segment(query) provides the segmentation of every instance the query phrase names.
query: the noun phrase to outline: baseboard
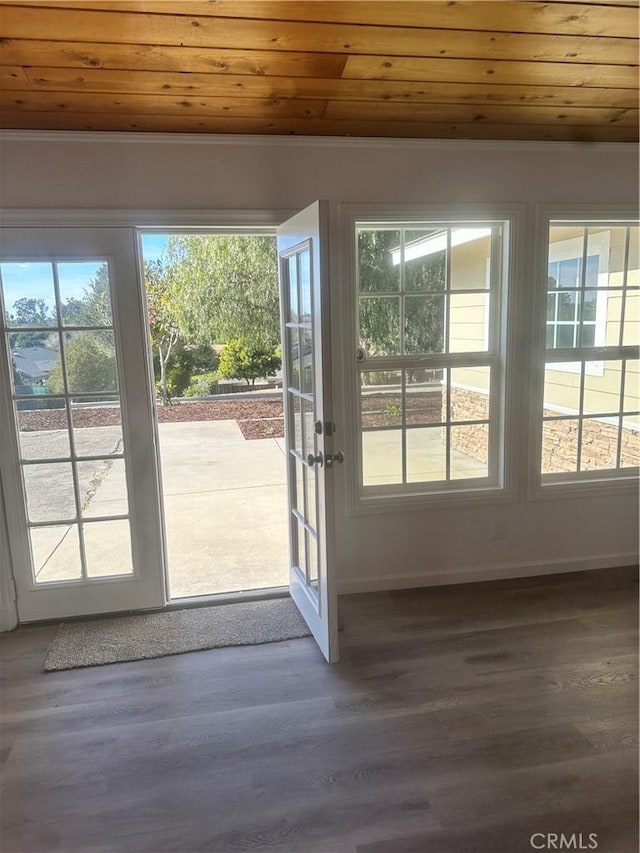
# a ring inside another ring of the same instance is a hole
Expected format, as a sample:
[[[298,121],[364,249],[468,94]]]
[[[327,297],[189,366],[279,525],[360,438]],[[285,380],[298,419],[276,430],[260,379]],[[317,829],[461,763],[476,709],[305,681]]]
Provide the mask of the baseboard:
[[[398,574],[347,580],[338,583],[338,594],[342,595],[444,585],[538,576],[612,568],[623,566],[636,565],[638,561],[638,553],[625,553],[606,556],[566,559],[542,562],[511,563],[487,567],[466,567],[433,572],[409,575]]]

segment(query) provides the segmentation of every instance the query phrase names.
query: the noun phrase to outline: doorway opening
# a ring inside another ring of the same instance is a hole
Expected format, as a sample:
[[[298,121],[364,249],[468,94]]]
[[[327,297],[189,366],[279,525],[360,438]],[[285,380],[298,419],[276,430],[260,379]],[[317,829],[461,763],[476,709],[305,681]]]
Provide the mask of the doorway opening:
[[[200,231],[196,234],[165,230],[141,232],[144,283],[156,396],[156,422],[161,479],[169,595],[172,600],[286,587],[288,580],[287,494],[280,340],[280,314],[276,241],[274,233]]]

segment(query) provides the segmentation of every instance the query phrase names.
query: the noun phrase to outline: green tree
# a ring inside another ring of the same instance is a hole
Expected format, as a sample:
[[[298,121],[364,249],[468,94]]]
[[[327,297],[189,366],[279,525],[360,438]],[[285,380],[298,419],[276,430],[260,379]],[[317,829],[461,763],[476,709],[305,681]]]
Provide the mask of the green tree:
[[[61,307],[61,312],[66,325],[87,326],[109,326],[113,324],[111,301],[111,294],[109,274],[107,264],[103,263],[98,269],[94,278],[89,281],[80,300],[71,296]]]
[[[117,372],[115,354],[112,339],[99,332],[80,332],[65,340],[65,360],[69,393],[89,393],[117,391]],[[65,393],[61,361],[59,357],[46,382],[53,393]]]
[[[249,385],[254,385],[256,379],[274,375],[281,366],[281,359],[276,349],[262,344],[241,339],[233,339],[227,343],[221,353],[218,370],[222,377],[230,379],[244,379]]]
[[[9,326],[37,327],[50,327],[56,325],[56,320],[54,312],[50,310],[45,300],[38,298],[30,298],[24,297],[15,301],[12,312],[8,312],[8,322]],[[20,332],[12,333],[10,337],[10,348],[45,346],[50,333],[46,331],[38,332]]]
[[[360,344],[373,356],[394,355],[401,354],[400,317],[400,263],[393,263],[393,257],[400,250],[400,231],[364,230],[358,234],[358,268],[359,292],[368,296],[360,299],[359,312]],[[444,292],[446,276],[446,253],[444,251],[404,261],[404,289],[411,295],[403,297],[405,353],[441,352],[444,338]],[[423,238],[423,232],[406,232],[406,243]]]
[[[255,236],[202,236],[180,235],[171,238],[165,251],[165,261],[172,283],[172,292],[175,298],[177,324],[185,340],[194,344],[224,343],[236,339],[251,341],[273,351],[280,341],[279,299],[275,240],[271,237]]]
[[[173,268],[169,268],[160,260],[145,263],[145,280],[148,316],[150,325],[150,334],[154,366],[157,366],[159,392],[163,402],[168,404],[173,393],[181,393],[178,384],[188,385],[190,377],[191,364],[187,371],[181,370],[180,377],[185,372],[184,383],[170,382],[169,369],[172,356],[175,362],[176,350],[180,337]]]

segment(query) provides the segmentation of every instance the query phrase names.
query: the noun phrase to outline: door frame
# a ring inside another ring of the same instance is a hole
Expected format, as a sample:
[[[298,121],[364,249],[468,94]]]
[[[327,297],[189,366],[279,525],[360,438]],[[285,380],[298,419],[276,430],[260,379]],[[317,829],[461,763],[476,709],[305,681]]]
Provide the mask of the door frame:
[[[209,232],[213,230],[234,232],[254,228],[268,229],[275,236],[278,225],[298,211],[294,209],[240,209],[218,210],[193,209],[189,210],[107,209],[25,209],[16,208],[3,210],[3,228],[93,228],[110,227],[130,229],[136,244],[137,260],[136,273],[140,276],[143,265],[139,238],[140,232],[165,231]],[[10,606],[5,605],[3,596],[3,617],[0,630],[9,630],[21,622],[16,605],[16,584],[13,564],[18,555],[12,554],[10,539],[0,553],[0,588],[9,592]],[[208,602],[221,602],[273,597],[279,593],[279,589],[263,593],[249,594],[242,599],[239,594],[216,594],[195,599],[167,599],[152,609],[164,609],[183,606],[187,600],[191,606]],[[3,499],[0,503],[0,529],[8,530],[9,524],[8,512]],[[157,439],[157,418],[154,418],[155,467],[158,486],[160,473]],[[166,558],[163,562],[164,585],[167,590]],[[0,481],[0,487],[6,495],[7,486]],[[147,370],[152,372],[152,366],[147,358]],[[162,496],[160,489],[158,505],[161,506]],[[146,317],[146,306],[143,301],[142,307]],[[138,286],[139,296],[143,292]]]

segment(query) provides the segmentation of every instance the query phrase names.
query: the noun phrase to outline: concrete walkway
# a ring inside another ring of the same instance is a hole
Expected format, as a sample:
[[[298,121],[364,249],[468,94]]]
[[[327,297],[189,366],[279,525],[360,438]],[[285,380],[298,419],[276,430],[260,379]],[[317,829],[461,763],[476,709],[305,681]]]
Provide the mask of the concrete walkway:
[[[170,596],[176,598],[286,585],[288,581],[288,543],[286,523],[286,478],[283,439],[245,440],[235,421],[204,422],[159,424],[159,430],[169,574]],[[126,484],[122,460],[80,463],[80,485],[84,519],[127,513]],[[58,526],[32,530],[34,560],[39,581],[79,578],[78,540],[75,526]],[[103,576],[131,568],[128,521],[115,521],[84,525],[89,576]],[[70,466],[60,464],[29,469],[29,508],[33,520],[74,515],[73,496],[70,481]],[[61,440],[60,431],[21,434],[23,451],[29,458],[53,456]],[[82,430],[103,447],[117,439],[118,428],[104,427]]]
[[[168,423],[159,424],[160,450],[164,501],[170,597],[179,598],[287,585],[288,577],[287,489],[283,439],[245,440],[235,420]],[[127,514],[128,506],[123,460],[102,460],[77,464],[83,516],[87,522],[93,518]],[[68,518],[75,513],[70,463],[24,468],[28,482],[29,510],[33,521]],[[59,525],[31,530],[34,556],[38,581],[80,578],[78,533],[75,525]],[[86,523],[84,529],[89,576],[103,576],[132,570],[128,520]],[[368,485],[397,482],[401,466],[397,435],[387,432],[365,434],[365,477]],[[411,477],[418,480],[444,477],[444,451],[439,430],[431,430],[411,452]],[[65,456],[64,431],[21,433],[22,453],[29,459]],[[78,429],[86,453],[120,452],[121,438],[118,426]],[[486,475],[485,466],[454,450],[450,456],[453,477]]]
[[[221,592],[283,586],[288,583],[288,550],[285,458],[282,439],[245,440],[235,420],[161,424],[159,430],[168,553],[170,594],[173,598]]]

